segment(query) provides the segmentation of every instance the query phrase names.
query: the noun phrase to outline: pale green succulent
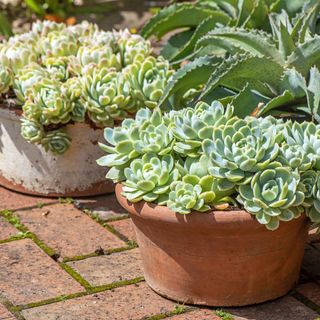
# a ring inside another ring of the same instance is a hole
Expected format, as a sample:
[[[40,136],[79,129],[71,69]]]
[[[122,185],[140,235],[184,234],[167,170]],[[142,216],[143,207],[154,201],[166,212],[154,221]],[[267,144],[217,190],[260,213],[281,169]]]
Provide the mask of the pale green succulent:
[[[106,68],[100,70],[93,67],[89,69],[82,79],[83,83],[83,100],[90,119],[98,125],[103,126],[113,126],[115,118],[119,120],[126,118],[131,109],[133,113],[136,106],[130,94],[131,90],[129,83],[124,78],[122,74],[114,71],[111,71]]]
[[[5,93],[9,91],[11,84],[12,86],[13,80],[13,76],[11,71],[9,68],[5,67],[0,64],[0,95]]]
[[[144,60],[151,55],[152,51],[151,45],[149,41],[144,39],[139,35],[132,34],[126,29],[115,33],[115,37],[117,40],[117,49],[119,57],[122,62],[123,67],[124,67],[137,62],[143,63]]]
[[[301,182],[305,188],[304,192],[305,196],[305,200],[303,205],[306,209],[305,212],[312,222],[320,223],[320,179],[319,172],[314,171],[310,170],[305,172],[301,176]]]
[[[123,192],[124,196],[131,202],[137,202],[141,200],[151,202],[155,201],[160,204],[165,204],[168,199],[168,192],[170,188],[170,184],[178,179],[179,173],[178,169],[175,166],[174,158],[170,155],[158,156],[155,154],[146,154],[140,159],[135,159],[130,165],[130,167],[125,168],[124,175],[126,179],[124,183]]]
[[[301,123],[295,122],[294,124],[288,125],[284,128],[284,134],[285,142],[290,146],[296,146],[296,145],[300,146],[307,155],[311,162],[314,163],[314,167],[316,170],[320,170],[320,129],[319,125],[315,125],[314,123],[309,122],[305,122]]]
[[[68,79],[70,78],[70,74],[69,61],[68,57],[62,56],[64,57],[52,57],[46,58],[43,62],[47,72],[49,73],[50,77],[59,81],[64,82]]]
[[[168,62],[161,57],[155,58],[150,56],[142,62],[137,62],[133,64],[128,66],[125,70],[125,76],[128,81],[130,81],[132,89],[132,94],[136,102],[138,108],[146,106],[150,108],[155,108],[163,94],[165,88],[173,72],[170,68]]]
[[[21,123],[21,134],[24,139],[29,142],[34,143],[40,143],[42,140],[45,134],[43,126],[37,122],[24,118],[22,118]]]
[[[40,21],[42,20],[39,20],[32,24],[32,31],[33,33],[43,37],[45,37],[50,33],[54,31],[61,32],[62,32],[66,29],[66,25],[62,23],[57,23],[52,21],[46,20]]]
[[[69,147],[71,143],[71,139],[67,133],[62,129],[58,129],[58,130],[47,132],[45,136],[41,141],[41,143],[45,150],[48,151],[52,152],[54,154],[62,154],[66,152],[66,151]]]
[[[45,125],[54,124],[61,124],[70,122],[71,119],[72,105],[63,95],[61,89],[61,85],[58,81],[45,78],[37,83],[32,87],[32,91],[28,89],[27,94],[30,101],[31,101],[41,109],[41,113],[40,122]]]
[[[108,155],[102,157],[97,161],[99,165],[113,167],[108,173],[107,177],[114,180],[119,181],[123,178],[123,166],[128,164],[134,159],[148,153],[155,153],[162,156],[162,155],[169,154],[172,149],[173,143],[173,136],[166,126],[163,122],[163,118],[160,110],[156,109],[153,111],[146,109],[142,109],[137,112],[135,119],[125,119],[122,123],[121,127],[111,128],[105,128],[104,133],[105,139],[109,145],[99,144],[100,146]]]
[[[65,30],[64,32],[57,31],[53,31],[47,34],[47,36],[42,38],[41,43],[41,47],[43,55],[50,57],[64,57],[77,54],[79,43],[76,37],[69,31]]]
[[[225,109],[222,104],[218,102],[214,102],[210,105],[200,101],[194,108],[187,108],[178,113],[172,114],[172,127],[171,129],[177,141],[174,146],[174,150],[183,156],[198,157],[201,152],[202,143],[203,139],[210,138],[212,137],[213,128],[214,128],[227,123],[227,121],[231,119],[233,112],[233,107],[229,106]]]
[[[288,167],[279,167],[272,169],[265,169],[258,172],[253,176],[250,184],[240,185],[238,188],[239,195],[237,199],[244,207],[247,211],[255,216],[259,223],[266,225],[267,229],[274,230],[278,228],[280,221],[289,221],[298,217],[299,217],[304,210],[302,206],[305,198],[303,185],[300,182],[300,176],[297,171],[295,171]]]
[[[112,48],[104,45],[94,46],[81,46],[78,51],[77,56],[78,60],[83,68],[84,67],[93,64],[99,69],[104,68],[114,68],[119,71],[122,67],[121,62],[114,53]]]
[[[242,119],[232,118],[227,124],[213,129],[212,139],[205,139],[203,142],[203,151],[210,159],[212,165],[209,169],[210,174],[218,178],[223,178],[228,180],[237,184],[247,183],[252,179],[252,174],[267,168],[276,158],[279,152],[279,146],[277,142],[279,136],[275,126],[265,129],[251,125],[247,121]]]
[[[25,101],[26,97],[27,90],[29,90],[38,82],[44,79],[49,77],[49,74],[46,69],[45,69],[38,64],[36,63],[30,63],[25,67],[18,72],[14,81],[14,91],[19,101],[19,102],[23,103]]]
[[[23,68],[33,62],[37,62],[38,56],[33,46],[25,44],[18,42],[18,43],[10,45],[5,46],[0,49],[1,50],[0,55],[1,59],[0,63],[5,66],[11,69],[15,73],[16,73]]]

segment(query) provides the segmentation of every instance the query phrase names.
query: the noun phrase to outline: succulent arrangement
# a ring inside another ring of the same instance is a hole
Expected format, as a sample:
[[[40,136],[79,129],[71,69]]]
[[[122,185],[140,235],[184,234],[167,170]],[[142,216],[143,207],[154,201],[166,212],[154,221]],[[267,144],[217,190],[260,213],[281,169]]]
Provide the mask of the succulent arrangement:
[[[21,131],[22,135],[27,141],[42,145],[45,149],[58,154],[64,153],[72,142],[65,129],[66,124],[77,122],[85,122],[95,127],[112,127],[116,123],[124,119],[132,117],[139,108],[144,107],[155,108],[162,95],[165,87],[173,72],[168,63],[163,57],[153,57],[150,42],[138,35],[132,34],[127,30],[106,32],[99,29],[97,25],[86,22],[73,26],[45,21],[34,23],[30,32],[12,37],[0,43],[0,94],[3,101],[9,98],[15,99],[17,107],[22,109],[22,120]]]
[[[232,104],[225,107],[217,100],[210,105],[204,102],[199,102],[192,108],[187,108],[177,111],[161,112],[159,108],[152,110],[142,109],[137,112],[135,119],[126,119],[119,128],[105,128],[105,138],[109,145],[100,145],[109,154],[98,159],[98,164],[111,168],[106,177],[123,184],[123,194],[130,202],[146,201],[168,206],[174,212],[187,214],[193,211],[206,212],[215,208],[221,210],[233,207],[243,208],[269,229],[274,230],[278,228],[280,221],[289,221],[298,217],[305,211],[313,223],[320,223],[320,126],[310,122],[285,121],[271,116],[258,118],[248,116],[242,119],[235,115]]]

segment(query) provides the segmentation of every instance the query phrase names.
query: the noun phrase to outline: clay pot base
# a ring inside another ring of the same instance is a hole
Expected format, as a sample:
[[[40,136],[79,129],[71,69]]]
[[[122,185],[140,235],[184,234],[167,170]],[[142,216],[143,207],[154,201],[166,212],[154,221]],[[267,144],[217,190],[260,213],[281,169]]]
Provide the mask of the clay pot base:
[[[21,184],[16,184],[6,179],[2,176],[0,176],[0,186],[10,190],[16,192],[23,194],[35,196],[52,198],[65,197],[83,197],[96,196],[105,194],[114,193],[115,185],[111,180],[105,180],[101,182],[93,184],[91,187],[84,190],[77,190],[67,191],[63,193],[57,193],[53,192],[43,193],[32,191],[27,189]]]
[[[281,222],[279,228],[275,231],[270,231],[256,221],[255,217],[244,211],[215,211],[207,213],[191,213],[187,215],[176,214],[166,207],[148,203],[142,201],[132,204],[121,195],[122,185],[116,185],[116,195],[120,205],[129,212],[133,222],[141,255],[145,278],[150,287],[161,295],[180,302],[218,307],[232,307],[256,304],[276,299],[288,293],[297,283],[308,234],[309,222],[305,215],[289,222]]]

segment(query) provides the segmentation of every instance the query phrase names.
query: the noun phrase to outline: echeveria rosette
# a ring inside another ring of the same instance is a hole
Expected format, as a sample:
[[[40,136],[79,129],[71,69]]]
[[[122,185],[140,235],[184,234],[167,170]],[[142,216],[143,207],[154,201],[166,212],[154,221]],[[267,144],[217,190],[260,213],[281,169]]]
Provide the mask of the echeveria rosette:
[[[38,54],[33,46],[18,42],[19,43],[5,45],[0,48],[0,63],[4,66],[10,68],[13,72],[15,74],[20,70],[26,66],[33,62],[36,63],[38,59]]]
[[[40,121],[43,125],[58,124],[64,124],[70,122],[71,118],[71,113],[73,105],[69,101],[66,96],[63,95],[61,88],[61,83],[55,80],[44,79],[36,83],[32,88],[32,90],[27,90],[28,100],[31,101],[41,109],[41,117]]]
[[[125,168],[124,175],[126,179],[123,183],[123,195],[131,202],[137,202],[143,200],[150,202],[156,202],[159,204],[165,204],[168,199],[168,193],[171,183],[177,180],[180,172],[175,167],[175,159],[170,155],[159,156],[154,154],[146,154],[140,159],[135,159],[130,165],[130,167]]]
[[[212,139],[205,139],[203,142],[203,151],[209,158],[212,164],[208,171],[215,177],[225,179],[236,184],[247,184],[251,179],[253,173],[266,169],[276,158],[279,152],[279,146],[276,141],[278,137],[276,127],[271,127],[265,130],[259,127],[252,126],[244,119],[231,118],[227,124],[213,129]]]
[[[93,67],[88,69],[86,74],[82,77],[83,87],[83,98],[86,109],[91,120],[99,126],[113,126],[115,119],[120,120],[126,118],[130,112],[135,110],[135,101],[132,99],[130,86],[121,73],[104,68],[100,70]]]
[[[278,168],[261,170],[254,175],[250,183],[238,186],[238,190],[239,194],[237,200],[243,205],[245,210],[255,216],[259,223],[263,224],[270,230],[276,230],[279,226],[280,221],[289,221],[299,217],[304,210],[302,205],[305,198],[303,185],[300,181],[300,176],[298,172],[288,167],[276,167]]]
[[[21,103],[25,102],[26,98],[27,90],[30,90],[37,83],[44,79],[49,77],[49,74],[46,69],[42,67],[36,63],[31,63],[19,71],[16,76],[14,82],[14,91],[18,99]]]
[[[305,200],[303,204],[305,208],[306,215],[310,218],[310,220],[314,223],[320,224],[320,173],[313,170],[308,170],[301,175],[301,182],[305,188],[304,192],[305,194]]]
[[[42,38],[40,44],[42,51],[42,55],[49,57],[65,57],[77,54],[79,43],[77,39],[71,32],[66,29],[64,32],[57,31],[53,31],[47,34],[47,36]]]
[[[59,81],[64,82],[68,79],[70,78],[70,74],[69,61],[68,57],[49,57],[44,60],[43,63],[46,69],[50,76],[50,78],[53,78]]]
[[[105,139],[109,145],[99,144],[100,146],[108,155],[102,157],[97,161],[99,165],[110,167],[113,168],[108,172],[107,177],[115,181],[120,181],[124,179],[123,174],[123,168],[129,166],[129,163],[134,159],[148,153],[154,153],[160,155],[160,156],[168,154],[171,152],[174,140],[172,134],[168,128],[163,122],[163,117],[161,112],[158,108],[152,111],[148,109],[140,109],[137,113],[135,119],[125,119],[122,123],[120,127],[110,128],[105,128],[104,133]]]
[[[50,131],[46,133],[44,137],[41,141],[41,145],[43,146],[46,151],[50,151],[54,154],[56,154],[60,155],[65,153],[69,147],[71,143],[71,139],[67,133],[62,129],[57,129],[59,130]]]
[[[224,107],[220,102],[216,101],[210,105],[201,101],[194,108],[187,108],[172,114],[172,120],[171,129],[176,139],[176,142],[174,146],[174,150],[183,156],[198,157],[202,151],[202,142],[204,139],[212,137],[213,128],[226,124],[231,118],[233,114],[233,107],[231,106]]]
[[[53,21],[46,20],[40,21],[42,20],[38,20],[32,24],[32,28],[31,31],[35,34],[42,37],[45,37],[50,33],[54,31],[63,33],[64,32],[66,28],[66,24],[62,23],[58,23]]]
[[[40,143],[45,135],[45,133],[44,129],[42,125],[35,121],[24,118],[22,118],[21,123],[21,134],[23,138],[27,141],[31,143],[36,143],[34,144]]]
[[[296,122],[292,123],[290,122],[285,126],[284,131],[284,138],[286,143],[290,146],[295,146],[297,145],[301,147],[307,155],[310,160],[314,162],[314,167],[316,170],[320,170],[320,127],[311,122],[306,122],[300,123]]]
[[[8,67],[3,67],[5,66],[0,65],[0,95],[5,93],[9,91],[9,89],[13,82],[13,75],[11,71]]]
[[[136,104],[136,108],[144,107],[146,106],[152,109],[156,107],[159,101],[162,96],[169,79],[172,75],[173,71],[170,67],[168,61],[164,60],[160,55],[157,59],[151,56],[146,58],[143,62],[137,62],[127,67],[124,71],[125,76],[126,80],[131,83],[132,93],[134,99]]]

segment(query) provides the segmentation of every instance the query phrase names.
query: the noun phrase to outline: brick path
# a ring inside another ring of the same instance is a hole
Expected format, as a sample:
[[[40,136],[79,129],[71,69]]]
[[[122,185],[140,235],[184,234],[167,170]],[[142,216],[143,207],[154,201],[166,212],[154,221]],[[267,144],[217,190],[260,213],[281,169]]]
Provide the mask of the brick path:
[[[113,195],[72,201],[72,199],[44,199],[16,194],[0,187],[0,320],[113,320],[146,319],[155,320],[167,318],[173,320],[250,320],[320,320],[320,237],[311,233],[309,244],[307,245],[300,283],[295,290],[285,297],[269,303],[249,307],[218,310],[184,306],[157,296],[144,282],[139,253],[130,219],[117,203]]]

